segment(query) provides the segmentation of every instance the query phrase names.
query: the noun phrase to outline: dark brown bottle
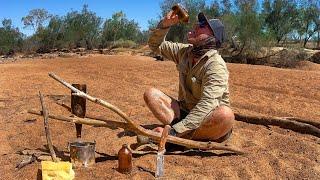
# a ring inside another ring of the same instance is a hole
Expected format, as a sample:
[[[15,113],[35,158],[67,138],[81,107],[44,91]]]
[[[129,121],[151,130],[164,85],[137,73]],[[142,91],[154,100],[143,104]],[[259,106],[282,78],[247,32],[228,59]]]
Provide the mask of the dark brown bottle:
[[[118,154],[118,170],[120,173],[129,174],[131,172],[132,168],[132,153],[128,147],[125,143],[119,151]]]
[[[188,11],[180,4],[177,4],[173,6],[172,9],[174,13],[178,15],[178,17],[181,22],[188,23],[189,19]]]

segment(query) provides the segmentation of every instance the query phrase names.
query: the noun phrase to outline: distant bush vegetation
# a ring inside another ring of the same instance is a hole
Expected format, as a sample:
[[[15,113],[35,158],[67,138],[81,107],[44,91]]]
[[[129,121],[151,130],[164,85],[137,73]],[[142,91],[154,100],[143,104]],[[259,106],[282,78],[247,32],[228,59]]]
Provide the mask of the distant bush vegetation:
[[[123,12],[114,13],[111,18],[104,21],[93,12],[89,10],[87,5],[84,5],[82,11],[73,11],[69,12],[64,16],[57,16],[51,15],[44,9],[35,9],[30,11],[28,15],[22,18],[25,27],[34,29],[34,34],[29,37],[24,36],[18,29],[12,26],[11,20],[5,19],[2,21],[3,27],[0,27],[0,54],[6,54],[10,51],[22,51],[28,53],[36,52],[41,53],[49,52],[53,49],[66,49],[80,48],[80,47],[88,49],[99,48],[113,48],[120,47],[133,48],[140,44],[146,43],[148,34],[146,31],[141,31],[137,23],[133,20],[128,20]]]
[[[135,41],[130,40],[126,40],[120,39],[121,40],[114,41],[109,43],[108,46],[108,47],[112,49],[117,48],[135,48],[137,47],[137,43],[133,42]]]
[[[226,42],[224,47],[233,49],[232,55],[251,60],[259,57],[263,49],[276,46],[287,47],[298,44],[297,48],[306,47],[313,42],[313,46],[308,48],[319,48],[320,38],[320,1],[314,0],[264,0],[260,1],[254,0],[217,0],[210,2],[203,0],[163,0],[160,5],[161,15],[157,18],[149,20],[149,29],[156,27],[161,18],[163,18],[173,5],[177,3],[183,4],[189,12],[190,18],[190,24],[181,24],[171,27],[166,39],[178,42],[186,42],[186,34],[188,31],[197,20],[197,13],[204,12],[208,18],[218,18],[222,20],[225,26],[226,34]],[[53,49],[61,49],[84,48],[88,49],[99,48],[115,48],[119,47],[134,48],[142,44],[146,44],[149,35],[149,31],[142,31],[137,22],[126,17],[125,13],[121,11],[113,14],[111,18],[107,18],[104,20],[93,12],[89,10],[87,5],[84,5],[81,11],[72,11],[63,16],[57,16],[49,14],[45,9],[35,9],[30,11],[30,13],[21,19],[27,29],[27,27],[34,29],[34,35],[27,37],[20,32],[19,29],[12,26],[11,20],[7,19],[2,20],[2,27],[0,27],[0,54],[4,54],[17,51],[30,52],[49,52]]]

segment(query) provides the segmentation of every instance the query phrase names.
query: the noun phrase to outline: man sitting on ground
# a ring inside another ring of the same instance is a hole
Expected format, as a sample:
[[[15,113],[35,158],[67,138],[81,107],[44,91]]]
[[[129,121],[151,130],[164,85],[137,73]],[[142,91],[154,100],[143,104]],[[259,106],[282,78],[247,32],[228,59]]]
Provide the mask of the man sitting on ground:
[[[228,72],[226,64],[216,49],[220,46],[223,41],[223,28],[221,32],[222,23],[216,19],[208,20],[203,13],[198,13],[198,22],[187,35],[188,44],[176,43],[165,41],[165,37],[171,26],[177,24],[179,20],[177,15],[170,11],[165,18],[161,21],[156,29],[152,32],[148,43],[150,48],[155,52],[163,56],[164,58],[175,62],[179,73],[179,101],[154,88],[147,89],[144,95],[144,100],[156,118],[166,125],[171,125],[170,134],[180,137],[197,140],[208,140],[218,142],[222,142],[228,138],[232,131],[234,117],[234,113],[230,108],[228,84]],[[158,126],[153,131],[162,132],[163,128]]]

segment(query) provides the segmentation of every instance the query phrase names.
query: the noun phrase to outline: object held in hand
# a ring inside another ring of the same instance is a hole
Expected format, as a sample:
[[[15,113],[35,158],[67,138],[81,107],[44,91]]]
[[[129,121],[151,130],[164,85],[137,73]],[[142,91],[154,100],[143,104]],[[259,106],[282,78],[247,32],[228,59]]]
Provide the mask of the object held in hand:
[[[157,156],[156,172],[155,175],[156,177],[160,177],[164,175],[164,160],[165,146],[169,132],[171,127],[168,125],[166,125],[163,130],[159,144],[159,146]]]
[[[177,4],[173,6],[172,9],[174,13],[178,15],[178,17],[181,22],[188,23],[189,19],[188,11],[180,4]]]

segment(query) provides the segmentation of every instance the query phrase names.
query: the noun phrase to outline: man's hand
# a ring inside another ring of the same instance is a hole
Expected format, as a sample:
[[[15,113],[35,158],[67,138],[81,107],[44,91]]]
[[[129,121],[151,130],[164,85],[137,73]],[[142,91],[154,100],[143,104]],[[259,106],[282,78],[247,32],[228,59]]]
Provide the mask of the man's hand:
[[[166,28],[179,23],[178,15],[176,14],[171,10],[171,11],[167,13],[167,14],[164,18],[161,23],[163,28]]]
[[[170,132],[169,130],[169,135],[172,135],[178,137],[183,137],[188,134],[191,133],[187,131],[182,133],[177,133],[171,126]],[[164,128],[160,127],[155,128],[153,130],[154,132],[158,132],[158,133],[162,134]],[[172,132],[173,130],[173,134]]]

